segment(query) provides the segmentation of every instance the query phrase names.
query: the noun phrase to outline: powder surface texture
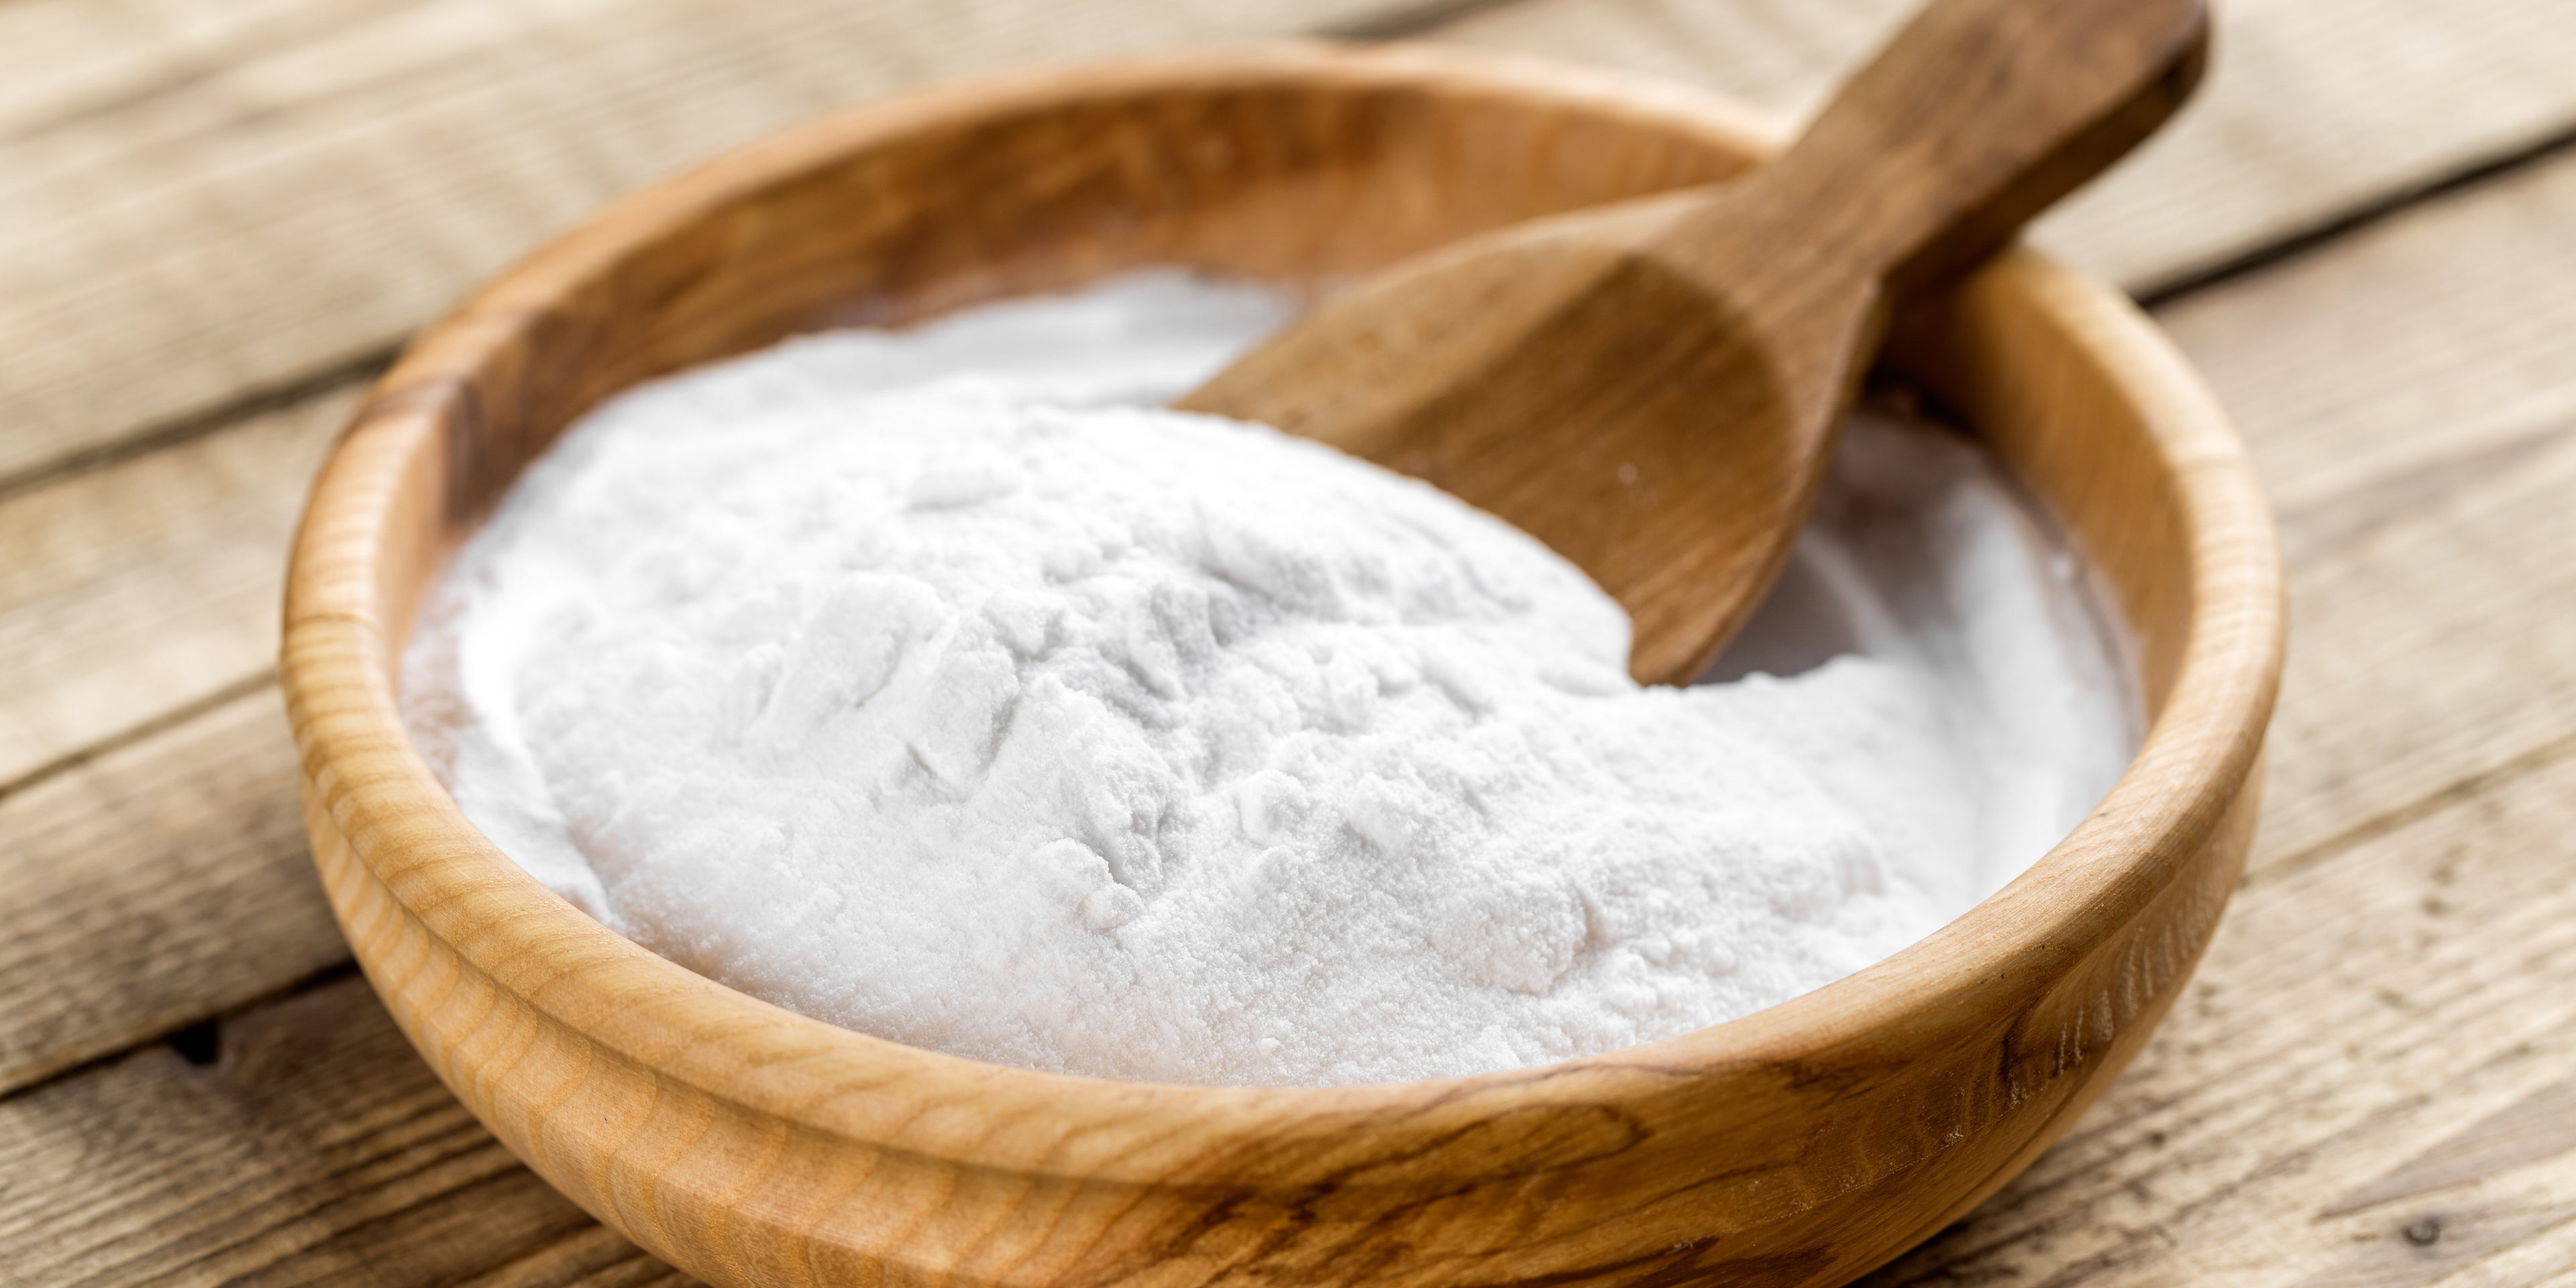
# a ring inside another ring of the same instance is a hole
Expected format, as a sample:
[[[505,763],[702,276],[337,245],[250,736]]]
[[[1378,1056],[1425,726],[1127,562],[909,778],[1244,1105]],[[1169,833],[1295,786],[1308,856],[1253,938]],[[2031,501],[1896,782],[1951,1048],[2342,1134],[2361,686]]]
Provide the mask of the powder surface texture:
[[[1203,1083],[1350,1083],[1472,1073],[1610,1050],[1741,1016],[1862,968],[1944,924],[2047,849],[2117,777],[2133,735],[2117,657],[2049,530],[1968,443],[1936,429],[1862,416],[1781,589],[1709,685],[1641,690],[1626,677],[1627,619],[1585,576],[1526,535],[1429,487],[1270,430],[1157,408],[1288,314],[1284,299],[1251,287],[1149,272],[1066,297],[978,308],[909,333],[826,333],[635,389],[591,414],[529,472],[436,588],[406,660],[406,720],[470,818],[533,874],[603,923],[688,967],[796,1010],[887,1038],[997,1062],[1112,1077]]]

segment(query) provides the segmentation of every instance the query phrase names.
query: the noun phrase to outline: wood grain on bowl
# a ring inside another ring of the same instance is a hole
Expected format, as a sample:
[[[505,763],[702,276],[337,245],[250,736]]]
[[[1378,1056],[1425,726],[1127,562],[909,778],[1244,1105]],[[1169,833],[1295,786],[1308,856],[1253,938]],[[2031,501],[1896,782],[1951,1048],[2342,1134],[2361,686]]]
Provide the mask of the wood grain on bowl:
[[[1879,1263],[1954,1218],[2028,1162],[2134,1053],[2204,946],[2243,861],[2280,650],[2279,576],[2269,523],[2232,432],[2182,363],[2124,300],[2035,256],[2016,251],[1899,325],[1893,367],[1963,413],[2072,526],[2117,588],[2154,724],[2134,764],[2099,810],[2023,878],[1940,933],[1855,977],[1731,1024],[1614,1054],[1466,1079],[1348,1088],[1215,1088],[1113,1083],[992,1066],[870,1039],[731,992],[610,934],[531,881],[462,817],[404,737],[392,666],[425,583],[522,466],[583,409],[634,381],[843,320],[896,324],[980,299],[1070,286],[1126,266],[1169,262],[1311,286],[1514,220],[1721,178],[1753,162],[1763,140],[1714,104],[1541,66],[1418,51],[1360,53],[1296,46],[1009,77],[822,119],[617,205],[496,281],[423,337],[380,385],[322,471],[292,558],[282,667],[316,853],[330,899],[369,978],[427,1061],[498,1137],[574,1201],[687,1271],[720,1283],[1194,1284],[1836,1283]]]

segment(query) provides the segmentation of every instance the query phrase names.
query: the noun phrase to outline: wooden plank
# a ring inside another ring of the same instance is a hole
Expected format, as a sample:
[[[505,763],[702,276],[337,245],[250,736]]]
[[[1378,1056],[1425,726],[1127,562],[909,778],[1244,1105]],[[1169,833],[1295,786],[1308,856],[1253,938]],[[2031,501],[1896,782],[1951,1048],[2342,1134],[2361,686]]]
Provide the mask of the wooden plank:
[[[2160,314],[2239,419],[2281,515],[2290,568],[2293,641],[2272,736],[2274,776],[2254,866],[2295,858],[2576,736],[2576,654],[2555,638],[2552,606],[2576,603],[2576,443],[2576,237],[2576,157],[2564,158],[2424,207],[2310,255],[2177,303]]]
[[[0,1090],[0,1094],[251,1000],[346,961],[347,952],[310,866],[295,788],[294,755],[273,685],[263,685],[146,740],[114,750],[0,802]]]
[[[2272,730],[2283,793],[2269,806],[2253,867],[2299,861],[2420,809],[2462,784],[2566,749],[2576,728],[2576,665],[2553,607],[2576,602],[2576,533],[2566,521],[2576,500],[2576,415],[2551,423],[2546,440],[2508,452],[2469,456],[2428,477],[2399,477],[2302,516],[2311,542],[2335,541],[2292,572],[2292,631],[2313,644],[2297,651],[2285,672],[2284,695]],[[2392,497],[2409,492],[2437,494],[2408,509]]]
[[[357,397],[352,385],[215,433],[0,500],[0,624],[0,653],[13,663],[0,671],[0,793],[67,756],[210,695],[236,688],[273,666],[285,549],[310,478]]]
[[[352,976],[229,1019],[189,1057],[166,1045],[0,1101],[1,1283],[106,1285],[168,1282],[285,1285],[361,1280],[372,1285],[680,1284],[689,1282],[613,1236],[515,1162],[422,1065],[359,979]]]
[[[0,788],[0,936],[0,1093],[259,997],[347,959],[311,872],[295,795],[293,754],[269,676],[273,671],[284,547],[314,466],[357,396],[348,385],[180,444],[0,499],[0,657]]]
[[[16,0],[0,7],[0,247],[0,349],[11,356],[0,399],[0,481],[118,442],[218,403],[378,353],[512,257],[625,189],[802,116],[918,82],[1023,61],[1392,20],[1433,0],[1288,0],[1251,7],[1224,0],[1027,0],[971,5],[839,0],[556,0],[499,6],[470,0],[268,0],[216,7],[175,0]]]
[[[2294,525],[2321,497],[2366,486],[2366,480],[2417,473],[2434,461],[2519,440],[2564,414],[2576,379],[2576,241],[2576,158],[2559,158],[2419,208],[2255,275],[2214,287],[2162,307],[2157,313],[2248,431],[2275,501]]]
[[[2414,188],[2576,129],[2576,6],[2555,0],[2221,0],[2214,69],[2196,104],[2136,158],[2035,228],[2037,242],[2132,288],[2149,292]],[[1441,39],[1576,58],[1707,84],[1793,118],[1811,108],[1826,86],[1914,7],[1906,0],[1527,0],[1463,20],[1439,33]]]
[[[1881,1285],[1945,1282],[2069,1285],[2415,1285],[2435,1282],[2526,1284],[2576,1254],[2576,884],[2567,881],[2565,837],[2576,827],[2576,756],[2562,755],[2465,794],[2415,821],[2307,867],[2257,877],[2237,899],[2190,993],[2129,1073],[2064,1142],[1977,1213],[1870,1282]]]

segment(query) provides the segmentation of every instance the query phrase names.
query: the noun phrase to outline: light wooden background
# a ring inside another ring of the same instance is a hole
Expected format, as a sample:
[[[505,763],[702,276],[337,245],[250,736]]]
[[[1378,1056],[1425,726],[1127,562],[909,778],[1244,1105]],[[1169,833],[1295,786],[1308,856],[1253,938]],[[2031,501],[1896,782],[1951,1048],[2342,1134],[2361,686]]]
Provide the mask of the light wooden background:
[[[802,115],[925,80],[1029,59],[1290,32],[1412,36],[1588,60],[1722,88],[1793,119],[1907,0],[0,0],[0,1283],[634,1284],[676,1280],[524,1172],[435,1084],[356,977],[308,870],[271,666],[284,539],[323,445],[403,336],[505,261],[614,193]],[[2294,633],[2266,815],[2251,872],[2190,994],[2123,1082],[2021,1181],[1874,1282],[2041,1285],[2576,1285],[2576,0],[2222,0],[2217,73],[2177,128],[2035,235],[2147,300],[2239,416],[2280,511],[2290,561]]]

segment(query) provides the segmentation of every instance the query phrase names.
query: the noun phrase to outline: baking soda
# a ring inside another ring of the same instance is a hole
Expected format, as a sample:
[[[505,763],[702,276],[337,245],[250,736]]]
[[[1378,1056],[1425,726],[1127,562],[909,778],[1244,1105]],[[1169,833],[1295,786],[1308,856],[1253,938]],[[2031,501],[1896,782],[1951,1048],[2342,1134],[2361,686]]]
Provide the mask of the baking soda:
[[[1980,453],[1940,429],[1860,416],[1784,583],[1720,671],[1769,670],[1687,689],[1638,687],[1627,678],[1628,619],[1590,580],[1528,536],[1432,488],[1269,429],[1160,409],[1288,315],[1284,299],[1254,287],[1148,272],[1070,296],[971,309],[910,333],[825,333],[637,388],[596,410],[533,467],[439,583],[406,659],[405,718],[470,819],[533,874],[601,922],[691,969],[798,1011],[901,1042],[1043,1070],[1193,1083],[1350,1083],[1475,1073],[1615,1049],[1742,1016],[1862,968],[1941,926],[2051,846],[2117,777],[2134,736],[2117,657],[2064,550]]]

